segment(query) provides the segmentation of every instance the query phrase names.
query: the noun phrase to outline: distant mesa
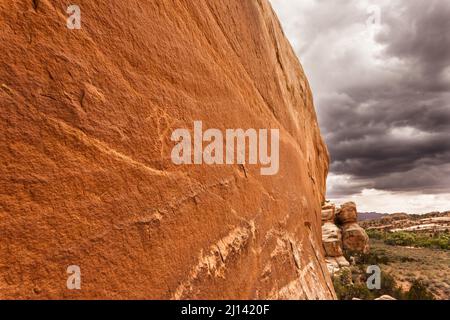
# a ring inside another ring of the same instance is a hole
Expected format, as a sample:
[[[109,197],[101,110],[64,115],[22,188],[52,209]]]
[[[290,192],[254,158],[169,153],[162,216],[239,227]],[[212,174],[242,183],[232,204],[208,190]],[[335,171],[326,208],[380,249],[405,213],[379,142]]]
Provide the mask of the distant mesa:
[[[433,212],[421,215],[417,214],[398,213],[387,215],[383,215],[378,218],[364,220],[360,220],[360,223],[363,228],[367,230],[377,230],[391,232],[397,232],[401,231],[412,232],[429,232],[450,231],[450,211],[444,212]]]

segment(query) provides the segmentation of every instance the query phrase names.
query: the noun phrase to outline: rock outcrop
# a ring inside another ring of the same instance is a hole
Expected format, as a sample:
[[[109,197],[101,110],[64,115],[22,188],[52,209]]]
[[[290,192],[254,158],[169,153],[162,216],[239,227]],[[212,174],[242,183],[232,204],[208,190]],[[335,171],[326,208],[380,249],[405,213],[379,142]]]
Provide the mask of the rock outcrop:
[[[78,1],[81,11],[81,29],[66,29],[66,1],[1,1],[0,60],[0,298],[39,299],[55,298],[216,299],[334,299],[335,295],[321,248],[321,210],[329,161],[327,151],[320,135],[310,89],[306,77],[267,0],[181,1]],[[260,165],[176,165],[171,160],[171,133],[178,128],[191,128],[196,120],[203,121],[204,129],[280,129],[280,167],[277,176],[261,176]],[[67,268],[73,265],[81,269],[81,290],[69,290]]]
[[[337,221],[336,221],[339,225],[343,225],[357,222],[357,213],[356,204],[353,202],[348,202],[343,204],[342,204],[338,210],[337,209],[336,215]]]
[[[336,215],[337,219],[337,223],[342,227],[342,237],[343,249],[350,252],[354,252],[367,253],[369,250],[369,238],[364,229],[358,225],[356,204],[353,202],[348,202],[343,204],[342,204]]]
[[[327,256],[332,257],[339,257],[343,255],[342,246],[342,233],[339,227],[337,227],[334,223],[330,222],[326,222],[322,227],[322,235],[323,245]]]
[[[340,268],[349,266],[350,264],[344,256],[344,252],[351,254],[354,253],[367,253],[369,250],[369,239],[364,229],[359,226],[357,222],[357,213],[356,204],[352,202],[345,203],[338,208],[332,203],[326,202],[322,209],[322,237],[328,270],[332,274],[339,270]]]
[[[342,241],[343,245],[343,249],[350,252],[355,252],[368,253],[369,249],[369,238],[367,234],[363,228],[362,228],[356,223],[350,223],[346,224],[342,227],[343,239]]]

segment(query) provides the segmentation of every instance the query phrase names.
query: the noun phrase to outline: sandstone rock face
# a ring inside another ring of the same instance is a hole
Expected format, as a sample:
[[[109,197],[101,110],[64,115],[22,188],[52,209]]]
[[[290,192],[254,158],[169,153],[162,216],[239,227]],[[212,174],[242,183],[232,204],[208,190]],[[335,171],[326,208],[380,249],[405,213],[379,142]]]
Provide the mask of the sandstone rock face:
[[[344,225],[342,233],[343,237],[342,241],[344,250],[352,252],[358,252],[367,253],[369,250],[369,238],[367,234],[364,229],[360,227],[357,223],[352,223]]]
[[[310,89],[306,77],[267,0],[181,1],[81,1],[81,30],[69,30],[66,26],[66,3],[59,1],[1,1],[0,60],[0,298],[58,299],[103,298],[168,299],[226,298],[243,299],[335,299],[321,246],[321,212],[328,166],[328,154],[319,132]],[[172,148],[171,133],[178,128],[191,129],[194,121],[202,121],[205,129],[280,129],[280,169],[275,176],[261,176],[259,165],[175,165],[170,158]],[[81,290],[69,290],[67,268],[74,265],[81,269]]]

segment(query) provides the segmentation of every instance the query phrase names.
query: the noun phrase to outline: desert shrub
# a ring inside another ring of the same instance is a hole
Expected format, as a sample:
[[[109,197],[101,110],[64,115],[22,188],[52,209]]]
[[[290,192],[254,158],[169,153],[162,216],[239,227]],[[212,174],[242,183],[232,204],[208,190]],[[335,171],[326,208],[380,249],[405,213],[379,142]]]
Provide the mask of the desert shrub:
[[[384,242],[389,245],[408,246],[431,248],[447,250],[450,250],[450,236],[448,233],[438,234],[416,234],[409,232],[394,232],[386,235]]]
[[[405,296],[402,290],[399,286],[397,286],[396,282],[393,276],[387,273],[383,272],[382,271],[381,284],[381,289],[377,291],[378,296],[379,295],[388,295],[393,297],[398,300],[403,300]]]
[[[429,240],[430,242],[430,246],[436,248],[448,250],[450,249],[450,235],[448,234],[443,234],[441,235],[437,235],[433,237]]]
[[[385,232],[377,230],[366,230],[366,232],[370,239],[380,240],[384,240],[385,238]]]
[[[400,261],[404,263],[405,262],[415,262],[418,260],[416,259],[411,257],[403,256],[401,258],[400,256]]]
[[[410,289],[405,295],[406,299],[409,300],[434,300],[434,296],[433,295],[428,289],[426,285],[423,281],[419,280],[414,280]]]
[[[333,283],[337,296],[339,300],[351,300],[354,298],[365,300],[373,300],[383,295],[388,295],[393,297],[398,300],[434,300],[434,296],[429,289],[430,287],[424,281],[416,279],[412,280],[411,288],[405,292],[397,285],[394,277],[388,273],[382,272],[381,279],[381,289],[369,290],[366,283],[365,275],[361,274],[357,275],[361,277],[360,281],[352,281],[355,275],[352,275],[351,269],[344,269],[341,273],[333,277]]]
[[[356,282],[356,283],[352,281],[353,276],[350,269],[343,269],[341,273],[333,277],[333,283],[338,300],[352,300],[353,298],[357,298],[365,300],[373,300],[375,297],[374,293],[370,291],[365,283],[360,282]]]
[[[393,232],[395,233],[391,233],[387,234],[385,241],[386,244],[391,245],[407,246],[411,246],[415,243],[416,239],[414,234],[405,232]]]
[[[431,248],[447,250],[450,250],[450,232],[438,232],[425,234],[401,231],[391,233],[379,230],[365,230],[370,239],[379,240],[383,240],[385,244],[399,246],[409,246]]]
[[[372,290],[368,289],[366,282],[367,280],[367,276],[364,272],[352,277],[350,269],[346,269],[341,273],[333,278],[333,282],[336,293],[339,300],[351,300],[354,298],[358,298],[364,300],[373,300],[383,295],[389,295],[399,300],[404,299],[405,296],[401,288],[397,286],[395,279],[389,273],[382,272],[381,277],[381,288]],[[352,278],[359,278],[359,281],[351,281]]]
[[[364,266],[371,265],[378,265],[383,264],[387,265],[390,261],[388,256],[384,252],[376,251],[371,251],[368,253],[350,253],[347,255],[354,257],[357,264],[360,265]]]

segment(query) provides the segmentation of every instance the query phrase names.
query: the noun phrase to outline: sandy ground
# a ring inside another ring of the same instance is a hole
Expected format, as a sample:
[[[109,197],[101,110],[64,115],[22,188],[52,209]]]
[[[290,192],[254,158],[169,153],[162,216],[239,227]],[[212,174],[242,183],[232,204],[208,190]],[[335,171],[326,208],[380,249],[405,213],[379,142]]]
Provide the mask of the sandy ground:
[[[386,265],[381,265],[381,268],[385,271],[392,274],[395,278],[398,284],[405,289],[409,289],[412,280],[417,279],[421,279],[428,286],[430,291],[435,295],[436,299],[442,299],[446,300],[450,299],[450,251],[424,248],[417,248],[393,246],[386,245],[381,241],[371,240],[371,250],[384,254],[388,257],[390,262]]]

